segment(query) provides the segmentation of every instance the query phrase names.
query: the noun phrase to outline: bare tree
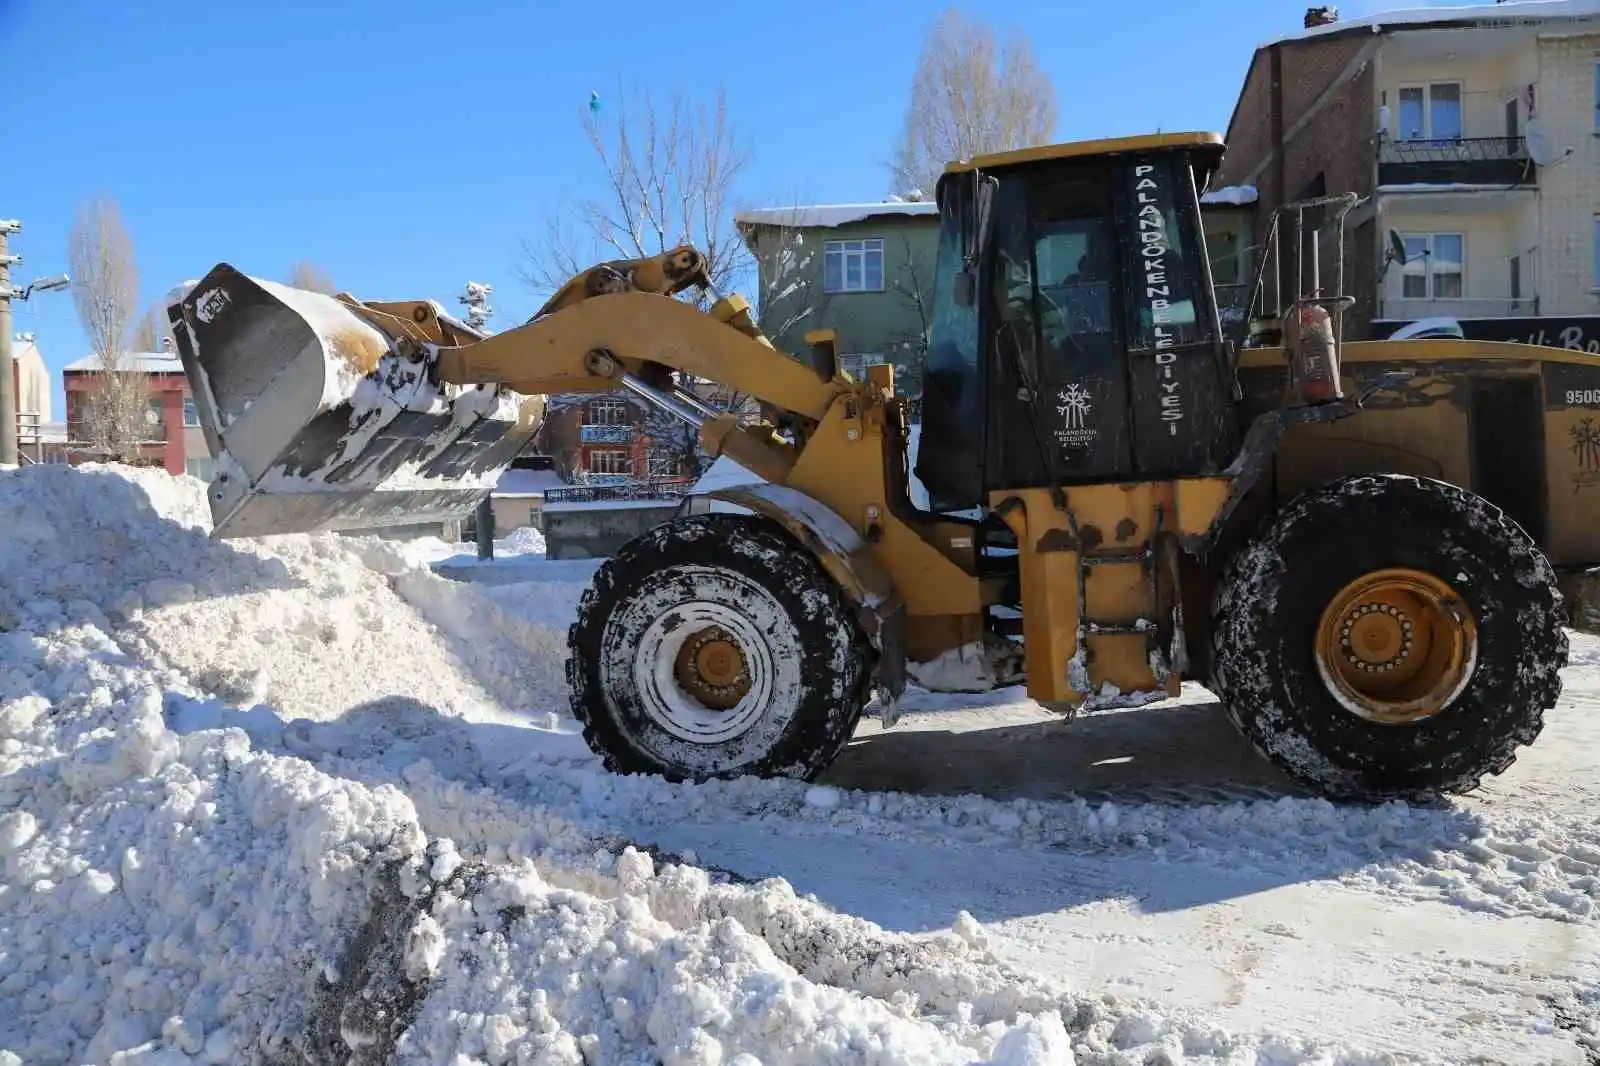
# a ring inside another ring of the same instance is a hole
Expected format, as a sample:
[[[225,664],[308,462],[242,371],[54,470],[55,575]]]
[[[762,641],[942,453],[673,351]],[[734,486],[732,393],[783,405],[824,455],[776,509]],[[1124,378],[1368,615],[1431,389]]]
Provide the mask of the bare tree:
[[[96,357],[97,369],[92,372],[78,435],[96,454],[118,461],[138,462],[143,444],[153,438],[150,377],[130,350],[130,326],[138,300],[139,278],[131,241],[115,200],[99,199],[81,208],[70,237],[69,258],[73,279],[73,295],[79,320]]]
[[[336,295],[338,290],[330,276],[317,265],[308,261],[300,261],[293,265],[288,282],[292,287],[329,295]]]
[[[147,309],[140,318],[132,333],[130,344],[130,350],[136,354],[160,351],[162,332],[154,307]]]
[[[916,247],[909,237],[902,236],[902,260],[894,278],[888,282],[888,288],[895,292],[906,314],[907,328],[894,343],[895,355],[892,361],[896,363],[900,379],[896,384],[897,393],[915,397],[920,395],[922,365],[928,349],[932,320],[933,284],[936,270],[929,254],[918,256]]]
[[[801,342],[804,332],[824,325],[831,299],[821,283],[823,275],[823,238],[799,205],[766,213],[763,222],[751,225],[756,263],[759,324],[763,332],[779,347],[796,348]]]
[[[536,243],[526,242],[517,273],[530,290],[541,296],[553,293],[576,274],[601,261],[649,257],[681,244],[691,244],[706,256],[710,281],[721,292],[735,291],[754,263],[734,226],[731,209],[733,195],[750,158],[730,119],[725,94],[718,91],[710,102],[695,102],[676,92],[661,101],[647,93],[636,99],[619,86],[617,99],[590,108],[582,123],[603,175],[600,194],[561,204],[542,220],[542,234]],[[642,425],[657,469],[674,467],[696,473],[701,466],[697,434],[675,418],[651,411]],[[720,396],[686,375],[677,375],[678,384],[722,409],[742,410],[743,397]],[[644,480],[649,471],[636,468],[634,478]],[[704,294],[693,294],[703,304]]]
[[[952,6],[929,29],[915,71],[903,131],[891,165],[893,192],[931,198],[940,173],[949,161],[1045,143],[1054,135],[1057,113],[1054,87],[1036,59],[1027,37],[1014,32],[1002,50],[991,27],[965,17]]]
[[[550,294],[582,269],[610,259],[648,257],[680,244],[691,243],[707,256],[710,279],[720,290],[729,290],[748,265],[748,257],[734,228],[729,207],[732,193],[750,158],[729,120],[725,95],[719,91],[711,104],[693,103],[675,93],[663,104],[648,95],[637,103],[619,88],[618,100],[591,111],[583,119],[584,130],[605,174],[602,194],[561,206],[544,220],[542,237],[536,245],[527,246],[517,272],[535,293]]]

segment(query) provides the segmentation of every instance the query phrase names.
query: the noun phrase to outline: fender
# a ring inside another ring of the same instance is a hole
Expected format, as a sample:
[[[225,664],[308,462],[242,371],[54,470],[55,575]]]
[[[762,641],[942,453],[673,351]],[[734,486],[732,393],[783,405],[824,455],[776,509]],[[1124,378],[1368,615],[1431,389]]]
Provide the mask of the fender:
[[[740,506],[780,524],[814,554],[854,606],[870,642],[879,653],[877,672],[880,685],[886,690],[885,711],[886,724],[892,720],[892,707],[905,688],[904,607],[887,573],[860,535],[835,511],[808,494],[793,488],[759,480],[746,483],[717,485],[702,495]]]

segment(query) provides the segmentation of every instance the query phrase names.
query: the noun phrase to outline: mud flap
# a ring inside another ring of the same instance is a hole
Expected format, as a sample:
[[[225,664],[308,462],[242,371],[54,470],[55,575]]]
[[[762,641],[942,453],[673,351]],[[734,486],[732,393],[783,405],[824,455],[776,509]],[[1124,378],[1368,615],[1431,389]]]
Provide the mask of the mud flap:
[[[544,397],[523,397],[491,385],[456,388],[438,383],[433,348],[413,343],[402,347],[338,299],[246,276],[221,263],[168,306],[177,346],[217,471],[209,494],[215,538],[360,529],[465,518],[543,423]]]

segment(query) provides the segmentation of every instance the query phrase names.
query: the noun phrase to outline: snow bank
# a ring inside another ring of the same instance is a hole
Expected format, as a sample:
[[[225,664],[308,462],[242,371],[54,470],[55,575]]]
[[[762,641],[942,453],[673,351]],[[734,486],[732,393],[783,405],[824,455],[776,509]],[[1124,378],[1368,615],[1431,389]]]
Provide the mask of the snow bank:
[[[992,1064],[999,1066],[1210,1062],[1353,1063],[1384,1061],[1333,1044],[1223,1032],[1203,1019],[1139,1002],[1088,996],[1005,967],[969,915],[934,934],[898,935],[798,896],[784,880],[732,884],[685,860],[655,860],[627,845],[638,826],[713,818],[803,833],[889,834],[939,848],[941,840],[1027,841],[1238,861],[1242,839],[1266,865],[1313,843],[1391,858],[1398,847],[1427,864],[1430,819],[1464,816],[1399,808],[1346,812],[1305,800],[1194,811],[874,795],[764,780],[690,786],[601,774],[562,714],[560,616],[575,590],[468,586],[439,577],[397,545],[371,538],[283,537],[261,542],[208,540],[201,484],[159,473],[42,466],[0,474],[0,679],[0,1063],[136,1063],[333,1060],[361,1047],[365,1061],[457,1063]],[[1537,863],[1526,849],[1506,851],[1525,897],[1501,892],[1504,907],[1555,906],[1557,890],[1583,897],[1579,864]],[[1453,854],[1427,868],[1473,885]],[[1526,827],[1555,843],[1561,827]]]
[[[51,632],[12,631],[0,643],[5,680],[0,699],[0,966],[0,1046],[28,1063],[137,1062],[158,1051],[175,1052],[162,1062],[232,1063],[292,1041],[309,1023],[310,982],[360,921],[374,864],[404,858],[423,844],[413,809],[400,791],[329,778],[302,761],[256,752],[239,730],[178,735],[163,720],[163,685],[151,672],[134,665],[101,628],[68,624]]]

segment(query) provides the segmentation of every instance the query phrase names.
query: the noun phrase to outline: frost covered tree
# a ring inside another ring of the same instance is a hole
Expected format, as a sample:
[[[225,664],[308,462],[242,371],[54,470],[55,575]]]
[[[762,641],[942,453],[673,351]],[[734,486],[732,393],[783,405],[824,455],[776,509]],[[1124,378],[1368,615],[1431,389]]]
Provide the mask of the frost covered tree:
[[[322,268],[309,261],[299,261],[292,267],[288,282],[292,287],[329,295],[336,295],[338,290],[331,278]]]
[[[966,17],[952,6],[928,30],[915,68],[904,126],[891,163],[891,192],[930,199],[946,163],[980,154],[1010,150],[1048,142],[1053,137],[1057,118],[1055,90],[1049,77],[1039,66],[1027,36],[1014,32],[1002,48],[992,27]]]
[[[831,298],[819,283],[822,276],[820,258],[823,242],[814,227],[808,227],[803,208],[797,206],[768,214],[766,222],[752,228],[757,268],[757,310],[761,329],[778,346],[793,349],[799,345],[805,331],[823,327]]]
[[[145,443],[153,438],[150,377],[134,354],[131,326],[138,300],[139,278],[132,243],[116,201],[104,197],[82,206],[70,235],[69,250],[73,296],[78,318],[96,359],[74,436],[98,455],[122,462],[138,462]]]
[[[152,307],[146,310],[133,330],[130,347],[135,352],[155,352],[160,350],[162,333],[156,310]]]
[[[892,360],[896,366],[898,394],[916,397],[921,393],[921,370],[929,343],[935,269],[933,249],[920,249],[908,238],[902,237],[901,262],[886,286],[895,294],[905,314],[906,328],[894,341]]]

